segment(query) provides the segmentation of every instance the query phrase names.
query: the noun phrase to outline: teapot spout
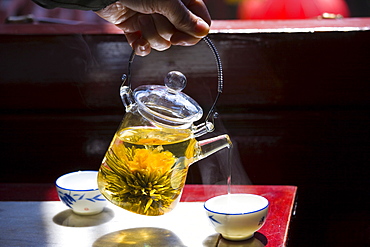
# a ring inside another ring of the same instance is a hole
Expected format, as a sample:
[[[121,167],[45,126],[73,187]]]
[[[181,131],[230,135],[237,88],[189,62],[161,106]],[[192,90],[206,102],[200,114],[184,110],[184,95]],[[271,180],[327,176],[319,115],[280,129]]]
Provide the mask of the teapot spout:
[[[231,148],[232,144],[230,138],[227,134],[223,134],[225,135],[222,135],[204,140],[198,142],[200,148],[200,152],[197,158],[197,161],[207,157],[211,155],[224,148]]]

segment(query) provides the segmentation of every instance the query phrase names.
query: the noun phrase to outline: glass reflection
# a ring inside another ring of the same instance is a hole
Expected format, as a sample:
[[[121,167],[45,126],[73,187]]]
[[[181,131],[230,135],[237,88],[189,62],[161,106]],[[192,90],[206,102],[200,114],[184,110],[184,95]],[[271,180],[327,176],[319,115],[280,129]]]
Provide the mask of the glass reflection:
[[[101,247],[134,246],[149,246],[172,247],[186,247],[181,241],[178,236],[169,230],[160,228],[145,227],[143,228],[134,228],[122,230],[110,233],[103,236],[94,242],[93,247]]]

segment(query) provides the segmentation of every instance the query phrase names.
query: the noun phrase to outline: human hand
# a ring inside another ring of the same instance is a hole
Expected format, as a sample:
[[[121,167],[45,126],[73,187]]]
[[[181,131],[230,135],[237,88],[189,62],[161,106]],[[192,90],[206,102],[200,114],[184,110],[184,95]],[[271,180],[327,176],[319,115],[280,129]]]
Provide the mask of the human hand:
[[[159,51],[167,50],[171,45],[181,45],[186,46],[195,44],[208,34],[211,22],[211,18],[205,5],[202,0],[120,0],[96,12],[102,18],[114,24],[121,29],[122,29],[129,43],[138,55],[144,56],[149,54],[152,48]]]

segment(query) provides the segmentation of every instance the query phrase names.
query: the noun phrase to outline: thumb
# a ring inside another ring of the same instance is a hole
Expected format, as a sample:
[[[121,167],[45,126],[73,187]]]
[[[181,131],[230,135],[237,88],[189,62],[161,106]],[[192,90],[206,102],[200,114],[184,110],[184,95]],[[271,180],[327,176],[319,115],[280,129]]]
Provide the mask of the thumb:
[[[208,11],[203,1],[195,0],[184,0],[184,2],[177,0],[167,1],[167,4],[161,4],[160,14],[164,15],[178,30],[185,33],[197,38],[201,38],[207,35],[209,31],[211,19],[209,15]]]

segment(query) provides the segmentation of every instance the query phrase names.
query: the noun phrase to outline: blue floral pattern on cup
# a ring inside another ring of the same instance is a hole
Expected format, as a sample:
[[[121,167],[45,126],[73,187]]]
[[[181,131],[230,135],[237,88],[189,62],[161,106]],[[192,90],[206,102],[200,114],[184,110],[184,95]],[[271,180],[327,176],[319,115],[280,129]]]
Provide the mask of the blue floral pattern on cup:
[[[81,200],[86,200],[96,203],[94,202],[101,201],[106,201],[106,199],[101,195],[103,194],[99,194],[91,198],[85,198],[85,195],[87,194],[72,194],[69,192],[68,194],[60,191],[58,191],[58,194],[61,201],[65,203],[68,207],[73,208],[71,207],[76,201]]]
[[[208,216],[211,221],[212,224],[215,225],[215,223],[221,224],[221,222],[217,221],[214,217],[214,215],[210,215],[212,216]]]

